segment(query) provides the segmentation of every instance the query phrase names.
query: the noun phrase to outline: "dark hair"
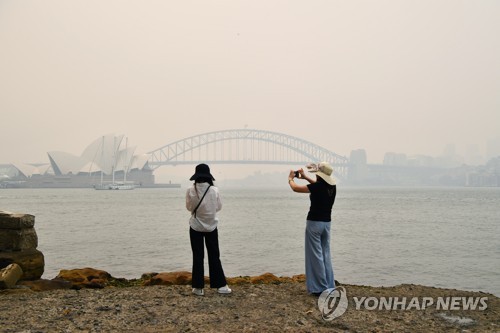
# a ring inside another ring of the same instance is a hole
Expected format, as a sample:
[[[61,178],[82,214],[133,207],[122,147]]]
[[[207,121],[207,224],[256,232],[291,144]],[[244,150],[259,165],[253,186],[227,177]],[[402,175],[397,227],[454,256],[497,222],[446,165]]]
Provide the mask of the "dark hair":
[[[213,186],[214,185],[211,177],[198,177],[195,181],[195,183],[206,183],[204,182],[208,183]]]
[[[328,182],[321,177],[319,176],[317,176],[317,183],[322,183],[326,185],[327,185],[328,188],[331,188],[335,186],[328,183]]]
[[[318,176],[317,177],[317,182],[322,183],[329,185],[322,177]]]

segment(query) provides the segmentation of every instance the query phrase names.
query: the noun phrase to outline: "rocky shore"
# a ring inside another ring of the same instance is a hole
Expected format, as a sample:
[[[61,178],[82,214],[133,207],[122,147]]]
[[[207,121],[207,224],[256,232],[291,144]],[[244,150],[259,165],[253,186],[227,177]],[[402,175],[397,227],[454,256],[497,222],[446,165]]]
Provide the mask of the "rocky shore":
[[[259,276],[228,278],[233,294],[221,295],[207,287],[204,297],[191,295],[190,272],[150,273],[133,280],[117,279],[103,271],[87,268],[74,270],[63,270],[54,280],[20,281],[14,288],[0,290],[0,332],[284,332],[500,332],[500,298],[490,294],[412,285],[401,285],[393,287],[373,287],[341,284],[347,293],[348,305],[345,313],[330,321],[324,319],[318,307],[318,298],[307,294],[303,275],[291,277],[278,277],[268,273]],[[376,299],[406,297],[408,307],[411,298],[418,298],[418,308],[413,304],[410,309],[372,309]],[[449,310],[438,309],[434,303],[422,310],[423,299],[452,299]],[[460,306],[452,307],[454,298],[459,306],[464,299],[471,299],[479,306],[474,310],[465,310]],[[370,301],[361,304],[362,297]]]

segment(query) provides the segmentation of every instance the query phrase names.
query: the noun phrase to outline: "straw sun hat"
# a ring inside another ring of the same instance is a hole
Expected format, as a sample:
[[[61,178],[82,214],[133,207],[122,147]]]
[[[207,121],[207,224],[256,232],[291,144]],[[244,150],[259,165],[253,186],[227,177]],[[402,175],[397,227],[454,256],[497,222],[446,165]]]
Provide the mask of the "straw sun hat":
[[[335,180],[332,176],[333,171],[333,167],[327,162],[321,162],[317,164],[311,163],[306,166],[309,172],[314,173],[321,178],[331,185],[335,185],[336,184]]]

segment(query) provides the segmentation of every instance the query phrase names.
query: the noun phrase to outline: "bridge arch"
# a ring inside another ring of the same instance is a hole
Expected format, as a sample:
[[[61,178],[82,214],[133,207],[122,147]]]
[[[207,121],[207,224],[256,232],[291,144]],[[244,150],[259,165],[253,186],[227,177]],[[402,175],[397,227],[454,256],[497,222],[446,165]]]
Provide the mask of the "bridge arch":
[[[149,155],[148,164],[153,170],[165,165],[196,164],[200,163],[217,164],[265,164],[304,165],[311,162],[327,161],[333,165],[335,177],[346,179],[347,173],[348,161],[347,157],[337,154],[311,142],[296,137],[281,133],[263,130],[247,129],[231,129],[204,133],[182,139],[168,144],[148,153]]]

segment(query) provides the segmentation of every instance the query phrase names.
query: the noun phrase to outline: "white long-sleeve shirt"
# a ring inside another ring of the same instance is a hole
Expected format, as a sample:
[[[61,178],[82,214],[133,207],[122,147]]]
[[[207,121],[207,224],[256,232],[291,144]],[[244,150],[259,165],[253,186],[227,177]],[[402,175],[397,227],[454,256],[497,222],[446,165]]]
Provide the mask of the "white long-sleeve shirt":
[[[218,188],[214,186],[211,186],[197,210],[195,218],[193,211],[196,207],[203,196],[209,185],[208,183],[196,183],[196,187],[195,185],[187,189],[186,196],[186,207],[192,214],[189,220],[190,227],[199,232],[211,232],[217,227],[218,221],[217,212],[221,210],[222,206],[222,202],[220,197]]]

